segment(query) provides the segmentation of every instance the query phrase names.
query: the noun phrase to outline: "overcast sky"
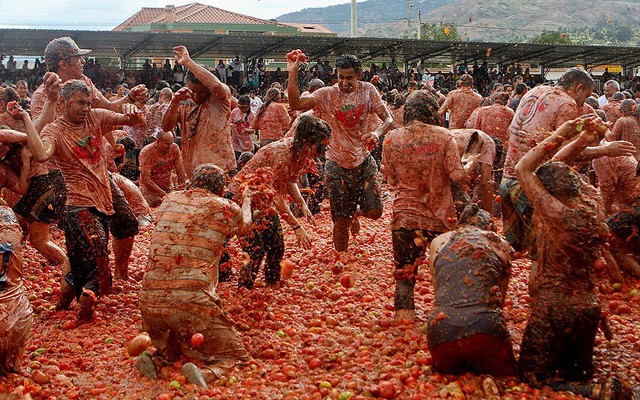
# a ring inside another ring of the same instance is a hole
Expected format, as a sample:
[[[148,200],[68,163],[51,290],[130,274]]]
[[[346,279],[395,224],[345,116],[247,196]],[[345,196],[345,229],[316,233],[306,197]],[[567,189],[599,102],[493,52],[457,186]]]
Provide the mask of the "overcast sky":
[[[27,0],[2,0],[2,11],[0,15],[0,28],[27,28],[89,30],[110,30],[144,7],[163,7],[169,4],[178,6],[194,2],[198,2],[231,11],[265,19],[275,18],[283,14],[300,10],[304,8],[321,7],[350,2],[347,0],[242,0],[229,1],[215,0],[184,0],[180,2],[171,0]]]

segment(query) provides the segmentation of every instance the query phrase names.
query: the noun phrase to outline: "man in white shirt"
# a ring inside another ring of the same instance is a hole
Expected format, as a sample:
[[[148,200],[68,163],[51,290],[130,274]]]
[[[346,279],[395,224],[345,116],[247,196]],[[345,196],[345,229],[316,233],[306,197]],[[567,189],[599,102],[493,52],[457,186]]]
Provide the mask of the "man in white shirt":
[[[600,108],[608,103],[608,99],[615,93],[620,91],[620,86],[618,82],[614,80],[609,80],[605,83],[604,87],[604,91],[603,95],[598,98],[598,101]]]

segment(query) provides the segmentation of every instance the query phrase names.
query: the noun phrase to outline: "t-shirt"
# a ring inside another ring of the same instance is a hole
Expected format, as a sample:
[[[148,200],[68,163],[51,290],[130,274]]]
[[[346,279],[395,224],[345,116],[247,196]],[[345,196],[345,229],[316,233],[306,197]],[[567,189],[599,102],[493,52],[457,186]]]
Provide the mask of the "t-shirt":
[[[539,194],[532,199],[534,211],[533,220],[537,230],[537,241],[538,266],[531,274],[529,285],[530,296],[547,298],[557,296],[568,297],[584,306],[595,306],[599,304],[595,289],[595,271],[594,262],[598,257],[597,250],[602,241],[597,235],[601,217],[597,211],[597,206],[595,200],[589,200],[590,207],[570,208],[546,191]]]
[[[474,133],[477,134],[480,145],[478,153],[478,162],[492,166],[495,160],[496,152],[496,148],[495,143],[491,137],[482,131],[475,129],[456,129],[450,131],[454,138],[457,144],[459,153],[461,158],[465,154]]]
[[[279,141],[273,142],[261,148],[251,159],[238,173],[232,180],[228,188],[229,192],[237,194],[240,182],[242,182],[248,174],[253,173],[258,169],[268,167],[272,169],[274,174],[272,178],[272,187],[280,194],[286,195],[288,192],[288,183],[297,181],[306,162],[307,158],[303,158],[294,163],[291,149],[293,142],[293,138],[285,138]]]
[[[150,243],[148,269],[142,280],[141,302],[161,302],[169,297],[171,301],[197,301],[198,296],[202,296],[203,302],[212,300],[207,296],[214,296],[218,280],[218,264],[223,247],[224,240],[235,232],[242,223],[241,209],[231,201],[215,195],[203,188],[173,192],[167,195],[156,213],[157,223]]]
[[[449,129],[461,129],[465,127],[465,123],[475,109],[481,105],[483,99],[481,95],[475,92],[469,87],[462,87],[462,88],[451,91],[448,95],[442,107],[443,107],[450,112],[449,121]]]
[[[475,110],[474,113],[477,113],[473,126],[467,126],[467,128],[479,129],[490,136],[498,138],[506,145],[508,145],[508,129],[515,114],[514,111],[507,107],[500,104],[494,104],[489,106],[480,108]]]
[[[579,117],[581,113],[574,99],[561,89],[548,86],[538,86],[524,95],[509,128],[509,146],[504,165],[503,178],[515,178],[515,166],[526,153],[546,138],[561,125],[565,122]]]
[[[462,169],[458,148],[453,136],[447,129],[417,122],[389,132],[383,143],[382,161],[385,174],[390,181],[397,180],[393,188],[395,195],[393,203],[393,215],[390,229],[420,229],[443,232],[454,226],[456,214],[450,187],[449,176],[453,171]]]
[[[259,97],[254,97],[254,98],[250,100],[250,108],[252,112],[257,113],[258,109],[259,109],[263,102],[262,101]]]
[[[271,102],[266,108],[260,116],[256,112],[256,116],[253,120],[252,125],[253,128],[259,130],[259,140],[277,140],[283,137],[289,128],[291,120],[286,108],[283,104],[275,102]]]
[[[102,144],[103,136],[114,128],[116,121],[116,113],[103,109],[92,109],[86,121],[78,125],[70,123],[61,118],[57,118],[54,122],[46,125],[41,134],[43,142],[49,142],[56,148],[53,157],[64,178],[67,192],[67,206],[86,207],[94,207],[99,211],[110,216],[114,213],[105,152]]]
[[[151,211],[149,206],[138,186],[130,180],[123,176],[117,173],[112,173],[111,177],[116,185],[123,193],[133,213],[136,217],[150,215]]]
[[[251,110],[248,114],[236,107],[231,114],[231,121],[232,143],[234,151],[242,153],[243,152],[253,152],[253,145],[252,141],[253,135],[252,133],[246,133],[244,129],[250,128],[255,117],[255,113]]]
[[[151,180],[164,191],[169,191],[171,188],[171,175],[176,167],[181,156],[180,150],[177,144],[172,143],[168,151],[164,154],[160,154],[157,148],[157,141],[144,147],[141,151],[139,157],[139,166],[140,170],[148,170]]]
[[[189,176],[196,167],[205,163],[213,163],[226,172],[230,172],[236,168],[235,157],[231,142],[231,129],[230,125],[231,101],[230,96],[223,101],[219,100],[212,94],[203,104],[198,105],[190,101],[182,103],[179,107],[180,115],[178,121],[181,127],[182,153],[186,171]]]
[[[502,339],[509,339],[509,333],[502,313],[503,301],[500,287],[510,274],[509,258],[501,257],[500,252],[508,255],[511,251],[509,244],[493,232],[481,230],[475,227],[467,226],[453,232],[451,238],[437,254],[434,264],[433,286],[435,290],[434,307],[429,314],[427,326],[427,337],[429,348],[432,349],[444,343],[448,343],[481,333]],[[445,318],[440,317],[443,313]]]
[[[353,169],[362,164],[369,155],[369,151],[362,139],[363,135],[367,134],[365,123],[368,115],[375,112],[378,108],[383,106],[382,100],[375,86],[367,82],[358,81],[355,90],[349,94],[341,91],[337,84],[327,87],[320,88],[311,94],[315,102],[314,115],[321,116],[332,127],[332,134],[330,144],[326,153],[326,159],[334,162],[343,168]]]

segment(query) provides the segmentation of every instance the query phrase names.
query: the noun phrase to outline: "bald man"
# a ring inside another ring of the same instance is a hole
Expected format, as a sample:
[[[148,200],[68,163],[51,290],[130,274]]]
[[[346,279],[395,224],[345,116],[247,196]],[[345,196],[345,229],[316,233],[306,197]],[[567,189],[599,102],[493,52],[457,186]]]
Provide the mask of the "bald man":
[[[177,182],[179,187],[183,188],[185,183],[186,177],[182,156],[178,145],[173,142],[174,137],[171,132],[163,131],[159,131],[156,137],[156,141],[142,149],[139,156],[139,166],[141,174],[140,179],[140,188],[146,200],[151,207],[156,207],[160,205],[164,196],[170,192],[172,188],[171,176],[174,170],[177,176]]]

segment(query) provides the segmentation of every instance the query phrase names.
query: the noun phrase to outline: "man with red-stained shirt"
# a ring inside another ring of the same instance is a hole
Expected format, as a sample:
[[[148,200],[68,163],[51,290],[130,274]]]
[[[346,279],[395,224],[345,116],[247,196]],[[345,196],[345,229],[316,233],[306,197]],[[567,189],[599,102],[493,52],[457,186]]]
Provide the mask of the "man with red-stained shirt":
[[[197,166],[206,163],[213,163],[227,173],[232,172],[237,167],[231,139],[231,127],[229,118],[232,108],[232,97],[229,87],[203,66],[192,60],[186,47],[182,46],[177,46],[172,49],[177,63],[189,70],[186,86],[177,91],[164,115],[161,128],[165,131],[172,131],[178,123],[181,129],[181,145],[185,169],[188,177]]]
[[[509,145],[505,161],[501,186],[501,210],[503,214],[503,227],[504,235],[516,251],[529,250],[531,236],[533,207],[520,185],[515,173],[515,165],[523,156],[563,123],[576,118],[582,114],[581,110],[587,97],[593,92],[594,81],[587,72],[580,68],[572,68],[562,76],[555,87],[547,86],[539,86],[529,91],[522,99],[509,129]],[[599,147],[587,148],[580,157],[586,160],[606,155],[613,156],[629,154],[636,150],[630,142],[613,142]]]
[[[502,92],[497,92],[490,97],[491,105],[479,108],[474,111],[465,124],[467,129],[478,129],[491,136],[500,139],[505,145],[508,141],[508,129],[515,114],[514,111],[507,107],[508,95]]]
[[[393,249],[395,265],[394,277],[396,281],[395,302],[394,306],[397,318],[410,320],[414,319],[414,289],[419,257],[423,255],[430,241],[437,235],[453,228],[457,219],[451,192],[450,179],[456,182],[463,182],[468,174],[463,168],[455,139],[447,129],[439,126],[438,107],[437,99],[426,91],[415,91],[409,95],[405,104],[404,126],[389,133],[383,144],[382,159],[385,175],[395,194],[393,205],[393,217],[391,222]]]
[[[476,108],[480,107],[483,100],[481,95],[473,91],[473,76],[465,74],[460,77],[458,83],[460,88],[450,92],[439,110],[439,114],[443,116],[449,111],[449,129],[463,129],[467,120]]]
[[[42,138],[33,132],[27,132],[29,147],[35,160],[41,162],[53,158],[64,178],[67,195],[67,203],[63,219],[67,250],[76,297],[80,303],[79,320],[90,320],[96,307],[95,294],[102,295],[111,291],[111,277],[108,241],[110,230],[117,240],[114,244],[117,277],[126,279],[128,259],[135,235],[138,231],[138,224],[122,193],[109,177],[102,141],[105,136],[113,147],[115,143],[111,133],[115,126],[144,123],[144,118],[133,105],[124,105],[125,115],[102,109],[91,109],[92,100],[90,87],[83,80],[69,80],[63,87],[60,93],[65,107],[56,120],[45,127],[42,132]]]
[[[163,199],[172,189],[171,177],[174,170],[177,176],[177,182],[180,187],[184,186],[186,179],[186,175],[180,150],[178,146],[173,140],[173,133],[162,131],[157,134],[155,142],[144,147],[141,152],[139,157],[141,174],[140,181],[140,188],[145,198],[151,207],[155,207],[159,206]]]
[[[343,55],[337,59],[336,65],[338,81],[335,85],[318,89],[308,96],[300,96],[298,82],[299,58],[295,61],[288,60],[289,81],[288,90],[288,98],[291,109],[304,111],[313,109],[314,115],[322,117],[332,128],[331,142],[326,154],[325,177],[331,208],[334,246],[337,251],[347,251],[349,243],[349,230],[355,235],[359,230],[358,216],[377,220],[382,214],[383,207],[379,185],[376,176],[378,167],[370,152],[376,141],[392,126],[393,120],[374,85],[359,80],[362,74],[361,61],[355,55]],[[365,124],[368,114],[376,113],[383,122],[374,132],[368,132]]]

